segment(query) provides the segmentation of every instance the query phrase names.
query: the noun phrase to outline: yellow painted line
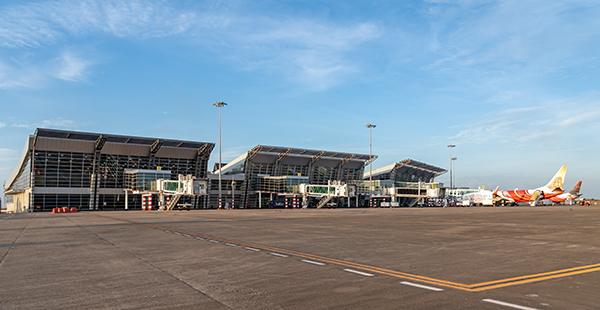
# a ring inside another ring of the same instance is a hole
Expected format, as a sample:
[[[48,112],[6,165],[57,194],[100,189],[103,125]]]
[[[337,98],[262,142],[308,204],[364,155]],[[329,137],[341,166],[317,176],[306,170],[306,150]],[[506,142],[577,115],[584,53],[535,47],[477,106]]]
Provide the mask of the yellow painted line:
[[[472,289],[472,291],[476,292],[489,290],[494,289],[511,286],[518,285],[526,284],[543,281],[560,278],[571,276],[600,271],[600,267],[595,268],[578,271],[558,274],[550,276],[544,277],[535,278],[527,280],[512,282],[505,283],[501,284],[482,287],[480,288]]]
[[[500,283],[509,282],[526,279],[537,278],[545,276],[552,275],[567,273],[577,270],[590,269],[596,267],[600,267],[600,263],[596,264],[581,266],[565,269],[547,272],[535,274],[516,277],[486,282],[484,282],[468,285],[468,287],[473,288],[481,286],[487,286]]]
[[[288,255],[332,264],[345,267],[350,267],[379,274],[441,286],[471,292],[478,292],[505,287],[532,283],[571,276],[600,271],[600,263],[547,272],[515,277],[471,284],[466,284],[428,277],[403,272],[347,261],[291,250],[247,242],[239,241],[180,230],[168,228],[156,225],[96,214],[90,214],[99,217],[141,225],[166,231],[181,233],[212,240],[270,251]]]

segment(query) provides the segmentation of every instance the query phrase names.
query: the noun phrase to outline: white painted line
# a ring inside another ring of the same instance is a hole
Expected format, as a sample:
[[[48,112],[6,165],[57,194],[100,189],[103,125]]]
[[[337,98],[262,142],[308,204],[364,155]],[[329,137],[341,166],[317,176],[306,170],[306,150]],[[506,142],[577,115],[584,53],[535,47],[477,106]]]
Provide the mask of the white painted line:
[[[227,243],[224,244],[226,245],[235,247],[239,246],[237,244]]]
[[[201,240],[207,240],[205,238],[199,237],[195,237],[196,239]]]
[[[183,236],[188,237],[193,237],[191,235],[187,234],[183,234]]]
[[[312,264],[320,266],[323,266],[327,264],[323,263],[309,260],[301,260],[301,262],[309,263]]]
[[[278,253],[268,253],[271,255],[279,257],[286,258],[290,256]]]
[[[353,273],[364,276],[372,277],[375,275],[373,274],[372,274],[351,269],[344,269],[342,270],[348,272]]]
[[[249,247],[245,247],[243,248],[248,250],[255,251],[262,251],[259,249]]]
[[[164,232],[170,233],[172,232],[168,230],[164,230]]]
[[[0,221],[8,219],[13,217],[16,215],[12,215],[7,217],[6,218],[0,219]]]
[[[435,291],[443,291],[445,290],[440,288],[428,286],[414,283],[405,281],[401,282],[400,283],[402,284],[419,288]]]
[[[482,301],[499,305],[507,307],[509,307],[522,310],[537,310],[539,309],[524,306],[518,305],[500,301],[495,300],[491,299],[483,299]]]
[[[208,240],[211,242],[218,243],[221,241],[213,240]]]

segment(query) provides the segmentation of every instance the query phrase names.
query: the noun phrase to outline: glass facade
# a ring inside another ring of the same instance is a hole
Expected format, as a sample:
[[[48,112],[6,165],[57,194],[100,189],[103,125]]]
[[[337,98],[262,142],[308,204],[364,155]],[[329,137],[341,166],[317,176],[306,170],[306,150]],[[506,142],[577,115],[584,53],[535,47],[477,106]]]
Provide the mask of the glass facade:
[[[29,157],[26,160],[26,164],[21,172],[21,173],[11,188],[12,189],[16,191],[21,191],[31,187],[31,167]]]
[[[158,179],[163,179],[167,180],[171,179],[171,171],[159,170],[141,170],[125,169],[124,172],[125,184],[125,188],[131,190],[135,190],[146,191],[151,190],[151,182]]]
[[[42,151],[35,151],[34,158],[34,167],[33,171],[35,182],[34,187],[61,187],[80,188],[85,187],[89,188],[90,184],[90,178],[93,166],[92,155],[83,153]]]

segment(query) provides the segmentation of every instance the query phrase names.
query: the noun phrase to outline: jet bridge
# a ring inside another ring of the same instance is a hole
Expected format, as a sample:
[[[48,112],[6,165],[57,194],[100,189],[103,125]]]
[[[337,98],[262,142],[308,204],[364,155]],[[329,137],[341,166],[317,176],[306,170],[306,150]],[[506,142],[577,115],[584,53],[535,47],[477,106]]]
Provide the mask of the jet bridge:
[[[151,208],[151,199],[152,195],[158,195],[159,197],[158,206],[159,204],[159,210],[172,210],[183,196],[208,196],[208,181],[204,179],[197,179],[191,175],[178,175],[178,180],[164,179],[155,179],[143,184],[138,184],[138,186],[126,186],[125,192],[127,197],[128,192],[142,195],[142,201],[146,201],[145,197],[149,197],[149,211]],[[126,204],[125,208],[128,209],[127,201],[128,201],[126,196]],[[145,205],[141,208],[145,210]]]
[[[343,182],[339,181],[329,181],[327,185],[301,184],[299,188],[300,192],[303,196],[303,208],[307,208],[308,197],[314,197],[321,198],[317,204],[317,208],[321,208],[327,205],[331,199],[338,197],[344,197],[348,198],[357,196],[357,189],[356,185],[352,184],[347,184]]]
[[[177,180],[170,180],[158,179],[152,182],[151,187],[153,189],[159,194],[159,207],[166,206],[166,210],[172,210],[182,196],[191,196],[208,195],[207,187],[208,183],[207,180],[200,180],[196,179],[191,175],[179,175]],[[165,196],[173,196],[168,202],[165,206],[164,199]]]

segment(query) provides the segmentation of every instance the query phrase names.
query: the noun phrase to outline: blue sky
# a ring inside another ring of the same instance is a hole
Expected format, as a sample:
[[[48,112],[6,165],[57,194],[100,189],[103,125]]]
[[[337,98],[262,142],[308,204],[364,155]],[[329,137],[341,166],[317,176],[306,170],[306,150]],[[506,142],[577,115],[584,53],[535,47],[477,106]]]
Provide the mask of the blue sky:
[[[466,0],[384,1],[198,1],[83,0],[29,1],[3,0],[0,6],[0,180],[7,180],[16,165],[26,139],[37,127],[211,142],[218,142],[218,109],[211,105],[220,100],[230,104],[222,110],[223,162],[230,161],[258,144],[369,154],[368,122],[377,125],[373,130],[373,153],[379,155],[375,168],[408,158],[449,169],[449,144],[455,144],[457,186],[511,189],[544,186],[561,165],[568,165],[566,191],[581,179],[583,196],[600,198],[600,167],[598,163],[600,123],[600,3],[594,0],[492,1]],[[449,185],[448,173],[437,179]],[[211,164],[219,158],[215,148]]]

